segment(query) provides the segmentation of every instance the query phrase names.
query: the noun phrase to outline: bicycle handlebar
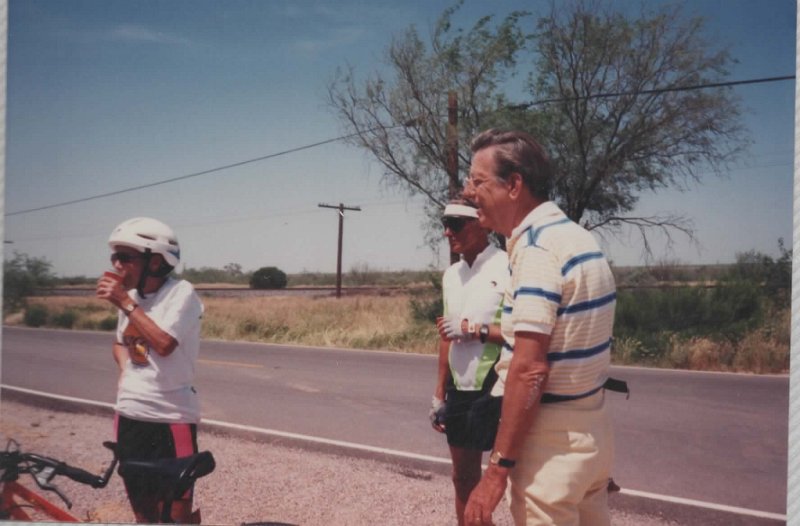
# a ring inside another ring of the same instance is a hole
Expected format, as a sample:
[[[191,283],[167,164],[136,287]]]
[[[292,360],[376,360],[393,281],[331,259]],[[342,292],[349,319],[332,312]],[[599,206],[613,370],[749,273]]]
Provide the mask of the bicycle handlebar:
[[[77,482],[91,486],[95,488],[99,487],[102,478],[94,474],[88,472],[80,468],[73,467],[66,464],[64,464],[56,469],[57,474],[64,475]]]
[[[113,459],[103,474],[99,476],[82,469],[52,458],[33,453],[23,453],[19,451],[19,444],[13,439],[9,441],[5,452],[0,453],[0,468],[3,472],[2,481],[12,481],[17,479],[20,474],[30,474],[38,486],[42,489],[56,493],[70,509],[71,502],[52,481],[56,476],[63,475],[76,482],[90,486],[95,489],[105,487],[108,483],[118,462],[115,444],[110,442],[104,442],[104,446],[113,451]]]

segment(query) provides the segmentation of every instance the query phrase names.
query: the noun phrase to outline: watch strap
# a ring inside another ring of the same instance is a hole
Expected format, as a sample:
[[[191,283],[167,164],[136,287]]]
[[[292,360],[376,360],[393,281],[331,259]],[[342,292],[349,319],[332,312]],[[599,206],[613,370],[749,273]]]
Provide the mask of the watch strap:
[[[479,338],[481,343],[486,343],[487,340],[489,335],[490,327],[488,324],[483,324],[480,326],[479,333]]]
[[[515,466],[516,462],[515,460],[508,459],[500,457],[497,463],[498,466],[506,468],[512,468]]]
[[[490,454],[489,460],[490,464],[493,464],[505,468],[513,468],[517,462],[515,460],[504,458],[500,452],[494,451]]]

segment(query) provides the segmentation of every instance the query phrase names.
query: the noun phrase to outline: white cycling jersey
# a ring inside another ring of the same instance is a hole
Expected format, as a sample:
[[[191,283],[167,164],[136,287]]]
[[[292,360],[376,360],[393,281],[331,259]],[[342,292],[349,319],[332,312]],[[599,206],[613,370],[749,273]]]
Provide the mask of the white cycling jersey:
[[[448,268],[443,276],[444,315],[449,316],[456,315],[461,319],[467,319],[473,324],[497,324],[500,320],[504,292],[509,281],[508,258],[506,253],[490,243],[476,258],[471,267],[463,259]],[[494,343],[482,343],[477,339],[454,341],[450,345],[449,358],[450,371],[456,388],[462,391],[476,391],[481,389],[484,381],[500,353],[500,346]]]

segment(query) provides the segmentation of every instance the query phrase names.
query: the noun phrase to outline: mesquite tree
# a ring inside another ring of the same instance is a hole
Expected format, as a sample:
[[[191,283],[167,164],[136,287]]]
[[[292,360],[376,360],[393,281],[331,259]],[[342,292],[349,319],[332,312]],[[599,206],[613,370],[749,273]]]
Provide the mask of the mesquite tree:
[[[328,87],[328,103],[342,123],[352,143],[367,150],[385,169],[385,181],[411,193],[425,195],[430,222],[428,242],[437,242],[441,239],[440,216],[449,194],[447,161],[448,92],[454,91],[458,100],[458,189],[462,188],[469,168],[469,140],[486,125],[483,118],[507,103],[499,87],[515,71],[515,58],[525,42],[518,22],[525,13],[515,12],[496,24],[493,16],[482,17],[467,31],[452,26],[451,19],[460,4],[445,11],[436,23],[427,45],[413,26],[402,35],[392,39],[385,55],[389,73],[375,73],[365,80],[358,80],[352,67],[338,70]]]
[[[413,27],[389,44],[386,64],[390,74],[377,74],[360,83],[352,70],[339,71],[329,86],[329,102],[358,146],[367,150],[384,168],[387,181],[428,197],[429,240],[440,238],[439,218],[448,193],[446,162],[447,93],[453,89],[459,96],[459,150],[461,183],[470,166],[469,139],[487,127],[516,128],[532,132],[545,146],[553,162],[557,179],[552,197],[571,218],[594,230],[616,232],[626,224],[638,229],[649,254],[648,231],[659,228],[670,242],[672,232],[680,231],[693,238],[691,219],[668,213],[649,217],[633,216],[640,194],[670,187],[682,188],[705,172],[724,173],[725,167],[748,143],[740,118],[739,102],[731,88],[707,86],[726,80],[732,56],[703,39],[704,20],[686,17],[678,4],[649,9],[644,6],[636,17],[613,10],[603,0],[554,1],[548,14],[538,19],[516,11],[498,23],[490,16],[481,18],[469,31],[452,28],[451,19],[460,4],[444,12],[426,46]],[[506,80],[519,71],[529,72],[527,102],[511,104]]]
[[[616,229],[626,224],[641,230],[645,250],[649,252],[647,230],[657,227],[668,236],[677,229],[692,237],[691,219],[670,214],[647,217],[632,216],[640,193],[671,187],[685,188],[686,181],[700,179],[700,172],[710,170],[722,174],[725,166],[748,144],[740,119],[739,102],[729,87],[707,87],[722,81],[732,60],[726,49],[716,50],[702,37],[703,19],[683,17],[680,6],[666,6],[633,19],[606,9],[597,1],[575,1],[567,10],[562,2],[553,7],[549,15],[539,20],[534,38],[537,61],[529,83],[534,101],[550,101],[533,105],[527,113],[530,128],[550,153],[557,175],[554,197],[570,218],[590,228]]]

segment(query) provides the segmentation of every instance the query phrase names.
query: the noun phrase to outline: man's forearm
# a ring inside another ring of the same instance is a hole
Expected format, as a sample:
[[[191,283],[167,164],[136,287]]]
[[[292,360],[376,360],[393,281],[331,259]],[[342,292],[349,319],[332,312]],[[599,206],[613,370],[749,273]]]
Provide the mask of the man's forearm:
[[[549,366],[546,360],[546,350],[549,345],[549,336],[535,333],[516,334],[514,353],[506,377],[500,423],[494,449],[505,458],[516,459],[525,436],[535,420],[542,394],[546,386],[549,372]]]
[[[128,315],[129,321],[139,331],[141,336],[155,352],[162,356],[168,356],[177,346],[178,342],[169,334],[164,331],[149,317],[143,312],[141,308],[137,308]]]

